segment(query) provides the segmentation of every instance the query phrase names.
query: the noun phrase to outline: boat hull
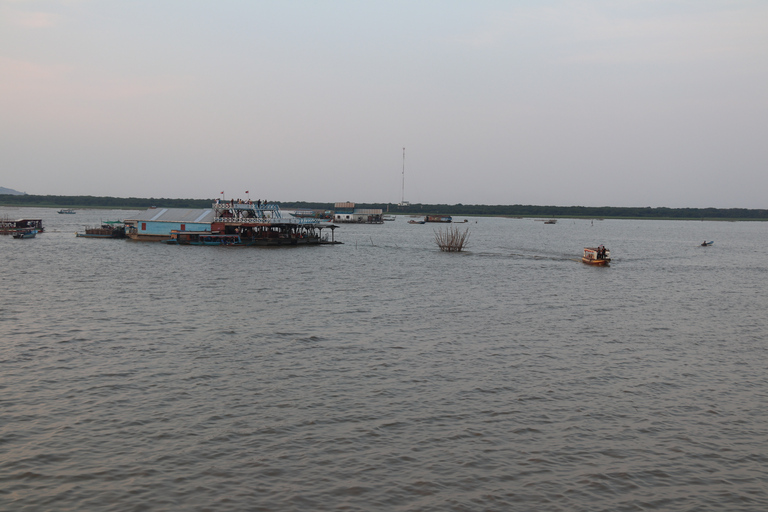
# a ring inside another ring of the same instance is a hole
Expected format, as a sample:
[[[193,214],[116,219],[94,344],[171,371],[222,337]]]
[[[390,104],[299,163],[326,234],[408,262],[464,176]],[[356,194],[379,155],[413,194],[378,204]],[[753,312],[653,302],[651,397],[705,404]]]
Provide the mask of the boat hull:
[[[80,232],[76,233],[76,237],[89,238],[99,238],[114,239],[125,238],[125,236],[121,236],[110,234],[99,234],[79,233]]]
[[[35,238],[37,233],[38,232],[34,231],[32,232],[20,233],[16,233],[12,235],[14,239],[20,239]]]
[[[610,258],[606,259],[593,259],[582,257],[582,262],[589,265],[600,266],[607,266],[611,262]]]
[[[425,222],[436,223],[452,223],[452,217],[445,215],[428,215],[424,217]]]

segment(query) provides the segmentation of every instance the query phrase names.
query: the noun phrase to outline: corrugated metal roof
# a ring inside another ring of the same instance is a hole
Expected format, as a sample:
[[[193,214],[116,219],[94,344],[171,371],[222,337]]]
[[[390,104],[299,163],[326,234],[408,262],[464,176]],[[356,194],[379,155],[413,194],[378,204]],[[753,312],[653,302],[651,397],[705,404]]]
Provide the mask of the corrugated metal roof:
[[[352,202],[338,202],[340,203],[335,203],[335,207],[336,209],[345,208],[354,208],[356,203]]]
[[[370,215],[381,215],[383,211],[382,209],[355,209],[353,214]]]
[[[172,222],[209,223],[213,221],[214,213],[213,209],[195,209],[173,208],[152,208],[124,220],[129,221],[147,221]]]

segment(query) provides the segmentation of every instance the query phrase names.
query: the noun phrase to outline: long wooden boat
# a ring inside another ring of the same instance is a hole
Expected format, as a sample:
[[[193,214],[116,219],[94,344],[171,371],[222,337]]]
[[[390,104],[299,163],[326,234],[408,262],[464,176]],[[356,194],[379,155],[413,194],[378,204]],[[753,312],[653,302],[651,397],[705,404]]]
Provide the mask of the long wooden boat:
[[[424,217],[425,222],[444,223],[452,223],[452,217],[448,215],[428,215]]]
[[[76,237],[95,238],[106,238],[111,239],[126,238],[126,234],[125,225],[120,222],[109,221],[104,223],[99,227],[86,227],[84,233],[77,232]]]
[[[0,221],[0,235],[14,235],[20,232],[25,232],[30,230],[34,230],[38,233],[43,233],[44,229],[41,219],[25,219],[9,220],[5,219]]]
[[[610,251],[601,245],[593,248],[584,248],[584,253],[582,258],[582,262],[589,265],[606,266],[611,262]]]
[[[58,211],[58,214],[76,214],[76,211],[73,209],[62,209]]]

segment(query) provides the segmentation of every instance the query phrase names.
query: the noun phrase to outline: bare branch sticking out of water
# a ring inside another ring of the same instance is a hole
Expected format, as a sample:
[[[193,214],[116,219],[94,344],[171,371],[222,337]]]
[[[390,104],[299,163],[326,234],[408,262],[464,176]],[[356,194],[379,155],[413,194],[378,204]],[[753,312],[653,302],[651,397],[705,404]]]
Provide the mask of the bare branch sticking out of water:
[[[469,232],[469,228],[462,230],[454,226],[450,226],[444,231],[441,229],[435,231],[435,241],[442,252],[461,252],[468,244]]]

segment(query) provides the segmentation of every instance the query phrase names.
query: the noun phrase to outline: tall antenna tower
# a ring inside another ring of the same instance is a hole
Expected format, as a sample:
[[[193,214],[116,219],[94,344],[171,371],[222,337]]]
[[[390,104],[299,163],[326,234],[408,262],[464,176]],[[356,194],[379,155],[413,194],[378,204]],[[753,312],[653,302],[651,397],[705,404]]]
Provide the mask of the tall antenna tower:
[[[402,184],[401,197],[401,201],[398,206],[407,206],[410,204],[404,200],[404,181],[405,159],[405,147],[403,147],[403,153],[402,174]]]

